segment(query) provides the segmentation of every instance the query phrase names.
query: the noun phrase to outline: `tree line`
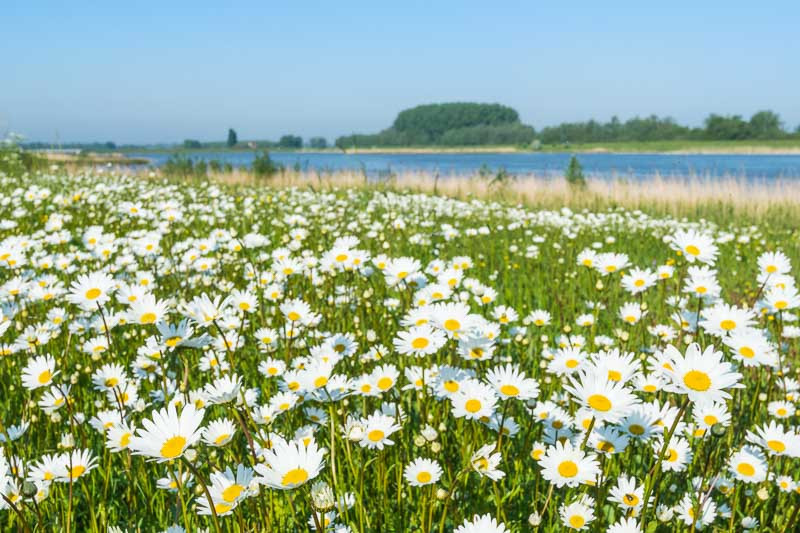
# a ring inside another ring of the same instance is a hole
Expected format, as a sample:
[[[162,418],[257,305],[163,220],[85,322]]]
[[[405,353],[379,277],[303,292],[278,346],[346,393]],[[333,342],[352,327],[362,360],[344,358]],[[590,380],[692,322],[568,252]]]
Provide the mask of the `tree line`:
[[[537,134],[537,139],[543,144],[594,143],[611,142],[637,142],[675,140],[775,140],[796,137],[800,137],[800,126],[792,133],[786,130],[778,114],[772,111],[766,110],[753,114],[748,121],[740,115],[728,115],[710,114],[704,121],[703,126],[694,128],[678,124],[672,118],[653,115],[645,118],[636,117],[623,122],[615,116],[610,121],[603,123],[593,120],[582,122],[563,123],[558,125],[544,128]]]

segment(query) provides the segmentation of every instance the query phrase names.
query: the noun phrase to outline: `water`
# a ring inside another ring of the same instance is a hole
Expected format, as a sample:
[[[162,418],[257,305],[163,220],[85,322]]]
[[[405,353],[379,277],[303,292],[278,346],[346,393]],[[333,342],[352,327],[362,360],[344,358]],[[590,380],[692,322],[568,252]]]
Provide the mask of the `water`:
[[[269,153],[273,160],[288,167],[298,166],[304,170],[328,171],[343,170],[365,171],[372,176],[393,172],[397,173],[421,171],[440,174],[441,176],[475,174],[483,167],[495,171],[504,167],[510,174],[521,175],[554,176],[563,174],[569,162],[570,153],[491,153],[469,154],[426,153],[420,154],[359,154],[276,152]],[[576,155],[587,175],[604,178],[645,178],[657,175],[664,177],[742,178],[750,180],[800,179],[800,155],[763,155],[633,154],[588,153]],[[249,167],[254,157],[254,152],[198,152],[187,154],[194,159],[217,160],[238,167]],[[162,166],[171,154],[141,152],[130,156],[150,158],[152,166]]]

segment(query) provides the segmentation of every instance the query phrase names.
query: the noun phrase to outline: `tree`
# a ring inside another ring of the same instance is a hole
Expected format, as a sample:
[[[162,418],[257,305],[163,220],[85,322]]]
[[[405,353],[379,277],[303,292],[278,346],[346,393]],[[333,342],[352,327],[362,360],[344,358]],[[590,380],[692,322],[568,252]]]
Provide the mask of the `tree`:
[[[772,139],[780,137],[784,135],[784,133],[779,115],[769,110],[756,112],[750,119],[749,124],[749,132],[751,137],[762,139]]]
[[[230,128],[229,128],[228,132],[227,141],[227,146],[230,148],[235,146],[238,142],[238,138],[236,133],[234,129]]]
[[[184,143],[184,148],[191,149],[197,149],[202,148],[202,144],[197,140],[189,139],[185,139],[183,145]]]
[[[312,137],[309,141],[309,146],[314,149],[323,149],[327,148],[327,140],[323,137]]]
[[[582,170],[582,167],[577,158],[573,155],[570,160],[565,176],[567,182],[571,187],[580,188],[586,188],[586,180]]]
[[[278,147],[284,148],[297,149],[302,148],[302,137],[293,135],[283,135],[280,139],[278,143]]]

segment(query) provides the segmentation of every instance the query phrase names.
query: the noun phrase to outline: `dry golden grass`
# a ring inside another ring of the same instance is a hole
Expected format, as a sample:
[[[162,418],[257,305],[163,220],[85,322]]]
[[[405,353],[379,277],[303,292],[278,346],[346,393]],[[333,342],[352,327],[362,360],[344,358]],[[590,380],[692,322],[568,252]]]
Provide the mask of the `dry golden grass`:
[[[589,179],[585,189],[577,189],[570,186],[563,177],[521,176],[499,183],[477,176],[450,176],[437,178],[429,172],[408,172],[396,174],[387,179],[368,178],[355,171],[322,172],[312,171],[299,172],[287,170],[269,178],[259,179],[249,172],[237,170],[230,173],[218,173],[211,175],[212,180],[231,185],[266,185],[274,187],[309,187],[316,190],[343,188],[371,188],[385,190],[400,190],[442,195],[461,199],[476,198],[501,201],[551,209],[562,207],[600,209],[619,207],[642,210],[651,213],[735,221],[739,223],[756,222],[778,223],[787,227],[800,227],[800,181],[794,180],[749,181],[735,178],[670,178],[655,176],[646,180],[600,179]]]

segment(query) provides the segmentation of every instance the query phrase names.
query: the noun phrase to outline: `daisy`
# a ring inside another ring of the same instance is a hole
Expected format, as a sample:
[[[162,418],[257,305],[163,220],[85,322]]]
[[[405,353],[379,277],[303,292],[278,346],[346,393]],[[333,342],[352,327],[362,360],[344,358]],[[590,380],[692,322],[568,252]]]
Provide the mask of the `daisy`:
[[[754,323],[755,316],[752,310],[740,308],[722,303],[718,303],[712,307],[704,309],[701,313],[702,319],[697,324],[710,334],[719,337],[723,337],[751,327]]]
[[[657,275],[648,269],[631,268],[627,274],[622,277],[621,282],[622,285],[625,290],[632,294],[637,294],[643,292],[647,289],[655,284],[658,279]]]
[[[79,306],[86,311],[96,310],[98,306],[102,307],[110,299],[110,295],[116,290],[116,285],[113,278],[102,272],[97,272],[80,276],[71,284],[67,298],[71,303]]]
[[[223,472],[217,471],[211,472],[210,479],[209,491],[214,501],[229,506],[234,506],[250,495],[249,486],[254,477],[254,473],[252,469],[240,464],[238,464],[235,474],[229,466]],[[217,509],[217,513],[220,514],[220,509]]]
[[[563,503],[558,510],[563,524],[567,528],[581,531],[588,528],[588,524],[592,522],[595,518],[593,511],[594,501],[591,497],[585,496],[577,501],[570,504]]]
[[[453,409],[453,415],[456,417],[465,417],[469,419],[476,419],[487,418],[491,416],[498,399],[493,387],[471,379],[463,382],[458,389],[450,397]]]
[[[687,464],[691,462],[693,454],[690,446],[686,440],[681,437],[677,437],[673,436],[669,443],[664,456],[662,464],[662,470],[667,471],[681,472],[686,469]],[[662,438],[654,441],[653,447],[657,455],[663,447]]]
[[[128,449],[130,441],[136,430],[135,426],[130,425],[126,422],[121,422],[120,424],[110,427],[106,434],[106,447],[113,453],[118,453]]]
[[[129,446],[133,454],[146,456],[158,462],[164,462],[181,457],[187,449],[195,444],[202,437],[203,431],[200,427],[205,412],[203,408],[199,410],[191,404],[186,405],[178,415],[174,404],[169,404],[167,408],[162,409],[153,413],[152,420],[146,419],[141,422],[145,429],[138,429],[135,436],[131,438]]]
[[[41,387],[45,387],[50,385],[54,376],[59,373],[55,369],[55,359],[49,355],[42,355],[29,360],[22,373],[22,382],[24,387],[30,390],[34,390]]]
[[[759,256],[757,262],[760,274],[774,275],[788,274],[791,270],[791,263],[787,256],[782,251],[777,251],[775,252],[765,252]]]
[[[467,519],[458,527],[454,531],[454,533],[511,533],[503,524],[487,514],[481,516],[475,515],[472,520]]]
[[[271,449],[264,451],[262,455],[264,462],[255,465],[255,471],[261,476],[255,479],[260,483],[279,490],[286,490],[295,488],[316,477],[324,466],[324,458],[325,448],[319,449],[313,438],[307,446],[297,441],[286,441],[282,439],[276,439]]]
[[[766,449],[767,453],[772,456],[778,455],[786,455],[790,457],[800,457],[800,435],[793,431],[785,431],[784,426],[773,421],[756,428],[755,432],[748,431],[746,435],[746,440],[756,445]]]
[[[539,386],[537,381],[530,378],[526,378],[525,373],[521,371],[517,365],[508,364],[501,367],[490,368],[486,375],[486,380],[495,390],[501,399],[517,398],[524,401],[535,399],[539,393]]]
[[[417,458],[406,466],[404,470],[404,476],[407,482],[412,486],[422,486],[438,482],[442,474],[442,469],[438,462],[429,459],[421,458]]]
[[[402,428],[396,422],[396,418],[377,412],[372,414],[363,421],[364,433],[362,438],[358,443],[363,447],[382,450],[384,446],[395,444],[388,437]]]
[[[690,401],[694,402],[721,401],[732,397],[725,389],[742,387],[739,382],[742,378],[741,374],[734,372],[731,364],[723,361],[723,353],[715,350],[713,346],[708,346],[702,353],[699,344],[693,343],[687,347],[685,355],[681,355],[679,351],[672,345],[667,346],[664,353],[668,360],[671,370],[664,370],[670,381],[667,390],[681,394],[687,394]]]
[[[670,243],[673,249],[681,253],[689,263],[694,263],[695,261],[706,264],[713,264],[716,258],[718,252],[718,248],[714,243],[713,238],[705,234],[699,233],[694,230],[685,231],[681,230],[675,233],[670,239]]]
[[[743,329],[723,338],[723,343],[731,350],[734,360],[740,362],[745,366],[751,367],[763,365],[772,366],[777,363],[777,356],[776,349],[769,341],[761,330],[753,329]]]
[[[479,448],[471,457],[471,464],[473,469],[481,475],[487,477],[493,481],[498,481],[504,477],[505,473],[497,468],[502,460],[502,454],[495,451],[496,445],[490,443]]]
[[[573,377],[569,377],[569,385],[565,385],[564,389],[574,396],[581,405],[592,410],[597,421],[616,422],[628,414],[640,401],[622,382],[608,381],[607,376],[595,373],[580,373],[578,380]]]
[[[701,529],[710,524],[714,521],[717,515],[717,508],[716,504],[712,498],[708,498],[703,494],[698,494],[693,497],[689,494],[686,494],[676,507],[674,511],[678,514],[678,518],[688,526],[694,524],[697,529]]]
[[[65,453],[58,457],[58,465],[54,473],[55,475],[54,481],[63,482],[73,482],[79,478],[87,474],[92,470],[97,467],[97,459],[90,450],[81,450],[77,449],[70,452]]]
[[[582,483],[594,483],[600,472],[599,464],[594,455],[584,453],[581,449],[573,447],[570,441],[563,442],[556,442],[554,446],[548,448],[543,458],[539,461],[539,465],[543,468],[542,473],[543,477],[559,488],[564,486],[575,487]]]
[[[641,533],[642,529],[638,523],[635,518],[621,518],[619,521],[609,526],[605,533]]]
[[[214,447],[220,447],[225,445],[230,442],[233,436],[236,432],[236,426],[232,421],[224,417],[223,419],[211,421],[203,432],[203,441],[207,444]]]
[[[618,478],[616,486],[611,489],[609,499],[619,505],[623,512],[632,512],[635,517],[642,507],[643,503],[644,485],[638,485],[636,478],[623,475]]]

